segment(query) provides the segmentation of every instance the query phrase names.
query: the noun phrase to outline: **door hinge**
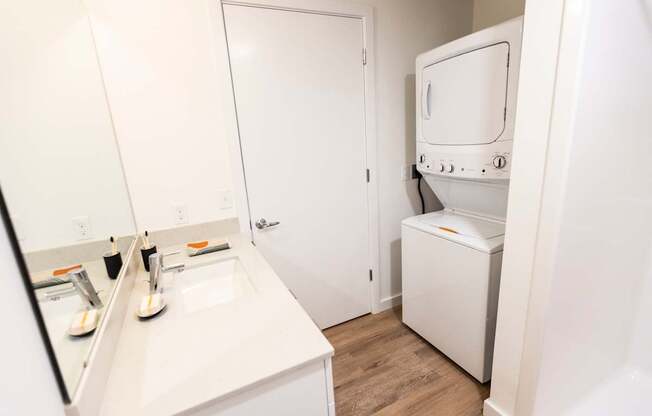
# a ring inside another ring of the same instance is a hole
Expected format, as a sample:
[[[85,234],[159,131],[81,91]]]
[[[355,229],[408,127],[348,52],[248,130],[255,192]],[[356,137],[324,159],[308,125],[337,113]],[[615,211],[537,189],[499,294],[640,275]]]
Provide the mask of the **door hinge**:
[[[362,61],[363,65],[366,65],[367,63],[367,55],[366,48],[363,48],[362,53]]]
[[[369,280],[370,282],[373,281],[373,273],[371,269],[369,269]]]
[[[366,182],[369,183],[370,181],[370,170],[368,169],[366,169]]]

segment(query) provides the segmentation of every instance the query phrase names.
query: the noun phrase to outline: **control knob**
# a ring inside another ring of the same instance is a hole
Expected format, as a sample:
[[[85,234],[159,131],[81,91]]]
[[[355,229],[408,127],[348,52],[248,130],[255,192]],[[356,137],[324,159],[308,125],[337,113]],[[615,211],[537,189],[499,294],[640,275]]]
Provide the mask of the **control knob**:
[[[426,159],[426,155],[424,154],[422,154],[420,155],[418,160],[420,164],[423,164],[424,163]]]
[[[494,167],[498,169],[502,169],[506,166],[507,162],[505,156],[499,155],[500,156],[495,156],[492,161]]]
[[[439,171],[443,173],[443,171],[444,173],[446,168],[445,166],[442,162],[441,164],[440,162]]]
[[[454,169],[454,168],[453,164],[449,164],[451,165],[448,165],[446,169],[448,173],[453,173]]]

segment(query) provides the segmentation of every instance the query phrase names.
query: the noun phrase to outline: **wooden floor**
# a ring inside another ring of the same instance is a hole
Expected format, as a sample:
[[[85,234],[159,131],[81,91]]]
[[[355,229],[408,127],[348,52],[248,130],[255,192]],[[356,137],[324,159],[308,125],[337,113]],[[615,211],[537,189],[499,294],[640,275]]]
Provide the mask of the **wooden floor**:
[[[478,416],[482,414],[482,403],[489,395],[489,384],[480,384],[401,322],[400,307],[375,315],[367,315],[323,331],[335,349],[335,356],[333,362],[336,408],[336,416],[391,415],[409,416],[414,415]]]

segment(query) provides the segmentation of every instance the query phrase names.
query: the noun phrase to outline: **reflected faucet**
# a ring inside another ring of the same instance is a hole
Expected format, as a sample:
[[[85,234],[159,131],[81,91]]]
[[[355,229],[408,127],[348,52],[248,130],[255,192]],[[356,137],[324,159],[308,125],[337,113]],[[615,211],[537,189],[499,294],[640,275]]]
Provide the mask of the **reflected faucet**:
[[[159,282],[161,273],[173,270],[182,271],[185,267],[185,265],[180,263],[168,266],[163,266],[163,259],[168,256],[178,254],[181,252],[179,251],[164,254],[158,253],[154,253],[149,256],[149,271],[150,275],[149,284],[149,291],[151,295],[159,292]]]
[[[104,306],[88,275],[87,271],[82,267],[69,272],[68,275],[77,293],[81,298],[87,309],[98,309]]]

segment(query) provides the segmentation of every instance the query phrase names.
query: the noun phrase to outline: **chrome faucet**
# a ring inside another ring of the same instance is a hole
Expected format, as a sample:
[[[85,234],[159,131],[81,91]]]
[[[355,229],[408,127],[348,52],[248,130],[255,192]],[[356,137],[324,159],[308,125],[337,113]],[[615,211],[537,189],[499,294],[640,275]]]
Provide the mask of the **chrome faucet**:
[[[164,254],[158,253],[154,253],[149,256],[149,271],[150,275],[149,284],[150,295],[159,292],[159,282],[161,273],[173,270],[182,271],[185,267],[185,265],[180,263],[167,266],[163,266],[163,259],[168,256],[178,254],[181,252],[179,251]]]
[[[98,309],[104,306],[88,275],[87,271],[82,267],[69,272],[68,275],[76,291],[81,298],[85,306],[89,309]]]

